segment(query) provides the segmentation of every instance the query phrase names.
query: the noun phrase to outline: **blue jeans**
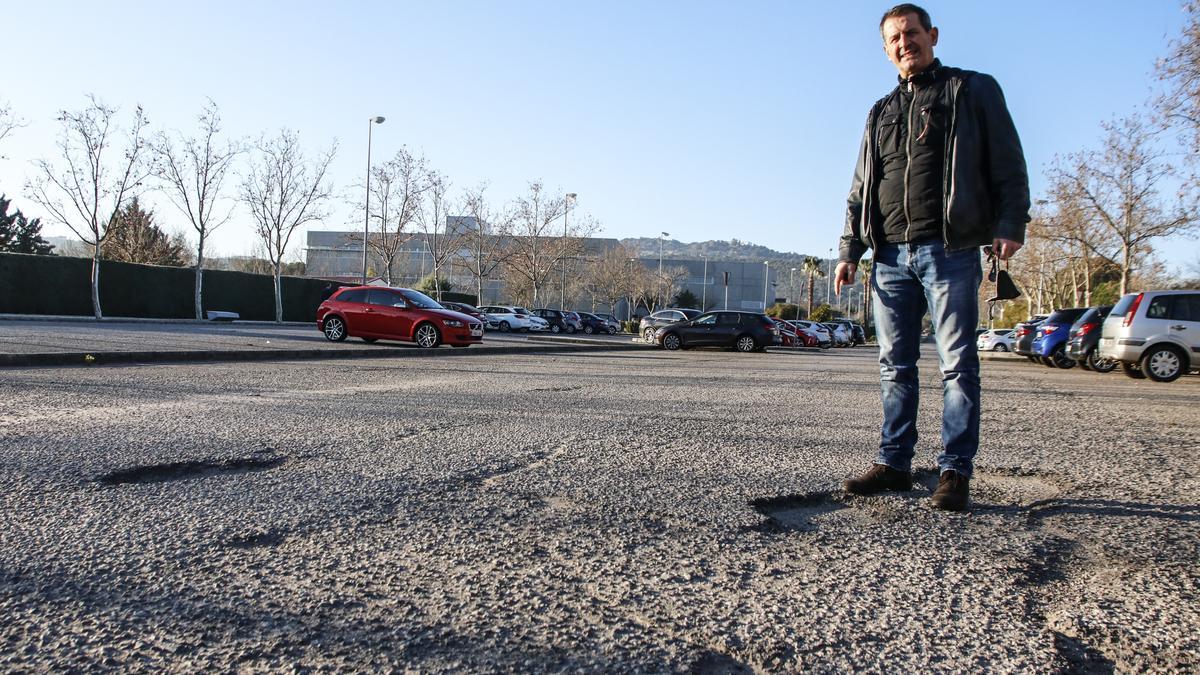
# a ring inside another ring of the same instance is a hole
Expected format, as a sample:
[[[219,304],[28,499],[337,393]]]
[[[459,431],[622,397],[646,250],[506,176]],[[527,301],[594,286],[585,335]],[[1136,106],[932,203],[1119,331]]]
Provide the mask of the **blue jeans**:
[[[877,462],[902,471],[910,471],[916,443],[919,394],[918,366],[923,316],[928,308],[937,347],[943,384],[942,453],[936,458],[941,471],[952,470],[970,478],[978,445],[980,409],[980,383],[975,331],[978,321],[978,292],[982,277],[981,252],[976,248],[948,252],[937,239],[913,243],[884,245],[876,250],[872,269],[873,307],[880,351],[881,393],[884,417]]]

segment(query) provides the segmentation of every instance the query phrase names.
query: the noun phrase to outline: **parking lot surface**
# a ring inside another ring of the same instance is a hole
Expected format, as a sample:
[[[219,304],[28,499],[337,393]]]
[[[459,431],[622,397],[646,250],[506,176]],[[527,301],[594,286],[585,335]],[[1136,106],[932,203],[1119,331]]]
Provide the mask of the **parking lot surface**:
[[[927,507],[939,425],[940,379],[929,348],[923,361],[919,490],[871,498],[842,498],[839,482],[869,466],[881,418],[874,350],[860,349],[760,354],[646,351],[258,363],[0,369],[0,670],[416,670],[430,672],[607,672],[1084,671],[1193,672],[1200,667],[1200,380],[1190,376],[1168,385],[1009,360],[984,362],[983,440],[969,513],[947,514]]]

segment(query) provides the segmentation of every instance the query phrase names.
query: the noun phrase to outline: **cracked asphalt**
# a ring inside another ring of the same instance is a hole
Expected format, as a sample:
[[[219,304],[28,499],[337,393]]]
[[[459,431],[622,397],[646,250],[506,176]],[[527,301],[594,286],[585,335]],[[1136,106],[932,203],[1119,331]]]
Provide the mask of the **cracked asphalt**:
[[[970,513],[948,514],[927,507],[939,425],[940,383],[935,360],[926,346],[917,491],[881,497],[845,498],[838,485],[870,463],[881,417],[873,349],[757,354],[643,351],[327,361],[8,369],[0,377],[0,671],[121,669],[127,671],[411,670],[425,672],[840,672],[848,671],[1195,672],[1200,665],[1200,377],[1164,385],[1111,374],[1051,370],[1015,359],[984,361],[983,439]]]

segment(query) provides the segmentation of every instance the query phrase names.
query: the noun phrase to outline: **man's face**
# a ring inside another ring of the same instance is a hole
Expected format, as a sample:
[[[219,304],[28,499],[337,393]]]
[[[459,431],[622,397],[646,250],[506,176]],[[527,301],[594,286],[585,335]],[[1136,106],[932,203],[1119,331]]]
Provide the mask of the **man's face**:
[[[937,44],[938,32],[936,27],[926,32],[915,13],[899,17],[893,17],[886,20],[883,27],[883,39],[885,52],[890,60],[897,68],[902,77],[907,78],[926,69],[934,60],[933,47]]]

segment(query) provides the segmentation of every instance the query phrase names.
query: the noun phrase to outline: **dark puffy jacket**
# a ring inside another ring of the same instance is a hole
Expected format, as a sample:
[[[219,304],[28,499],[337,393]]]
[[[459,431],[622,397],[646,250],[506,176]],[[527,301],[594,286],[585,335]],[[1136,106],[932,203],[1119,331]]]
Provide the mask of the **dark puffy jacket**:
[[[989,75],[949,67],[950,76],[946,84],[950,89],[952,115],[945,148],[943,240],[948,249],[961,249],[991,244],[994,238],[1004,238],[1023,243],[1026,224],[1029,220],[1030,198],[1026,166],[1019,138],[998,83]],[[872,106],[862,141],[849,197],[845,227],[840,244],[839,261],[856,263],[873,244],[872,235],[879,213],[873,202],[877,179],[877,159],[874,144],[879,116],[887,97]]]

